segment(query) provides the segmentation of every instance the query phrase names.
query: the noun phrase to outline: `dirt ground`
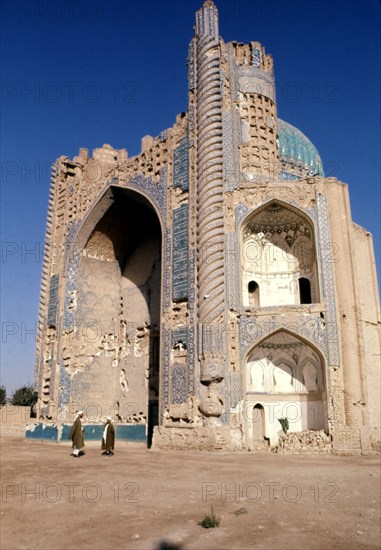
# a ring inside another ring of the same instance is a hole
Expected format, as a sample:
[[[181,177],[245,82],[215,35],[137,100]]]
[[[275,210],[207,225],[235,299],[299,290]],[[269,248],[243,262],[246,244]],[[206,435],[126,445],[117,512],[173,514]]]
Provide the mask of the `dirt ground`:
[[[96,443],[88,443],[85,456],[73,459],[69,445],[25,440],[18,434],[3,433],[1,440],[2,493],[1,498],[1,549],[55,550],[78,549],[142,549],[146,550],[241,549],[374,549],[380,547],[380,457],[297,456],[247,453],[208,453],[161,451],[149,451],[142,444],[118,443],[114,457],[103,457]],[[198,524],[212,509],[220,521],[219,527],[206,529]]]

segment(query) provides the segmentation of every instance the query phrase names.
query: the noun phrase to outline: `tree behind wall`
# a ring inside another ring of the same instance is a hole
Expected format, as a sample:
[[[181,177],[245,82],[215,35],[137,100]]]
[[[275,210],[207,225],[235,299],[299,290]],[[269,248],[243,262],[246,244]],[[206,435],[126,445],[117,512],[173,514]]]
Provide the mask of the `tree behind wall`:
[[[0,386],[0,406],[1,406],[5,405],[7,401],[6,392],[6,388],[4,386]]]
[[[12,405],[25,406],[33,406],[36,402],[36,395],[33,386],[27,385],[15,390],[12,397],[11,401]]]

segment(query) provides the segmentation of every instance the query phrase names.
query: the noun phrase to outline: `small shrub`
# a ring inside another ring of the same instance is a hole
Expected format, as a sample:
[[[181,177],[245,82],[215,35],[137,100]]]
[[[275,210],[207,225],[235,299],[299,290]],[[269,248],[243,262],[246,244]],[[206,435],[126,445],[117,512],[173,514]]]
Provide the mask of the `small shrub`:
[[[287,434],[287,432],[289,428],[289,422],[287,417],[282,418],[278,419],[282,427],[284,433]]]
[[[203,520],[199,522],[199,526],[200,525],[204,528],[214,528],[219,526],[221,517],[220,519],[215,515],[212,505],[211,507],[211,511],[210,515],[206,515]]]

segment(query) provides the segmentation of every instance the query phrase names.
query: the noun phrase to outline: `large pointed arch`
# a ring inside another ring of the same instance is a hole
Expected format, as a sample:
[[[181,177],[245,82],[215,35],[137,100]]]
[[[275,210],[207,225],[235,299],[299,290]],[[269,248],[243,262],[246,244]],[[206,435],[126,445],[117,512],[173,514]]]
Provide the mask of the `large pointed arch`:
[[[159,369],[162,298],[162,279],[161,274],[164,243],[161,217],[159,210],[148,195],[133,188],[117,186],[110,186],[99,199],[73,235],[67,260],[67,282],[63,316],[64,320],[63,328],[61,358],[61,371],[70,382],[68,387],[60,391],[59,402],[63,405],[74,404],[82,408],[89,402],[97,402],[98,422],[110,414],[121,422],[146,424],[152,432],[153,426],[149,415],[157,417],[159,394]]]
[[[259,403],[264,407],[264,434],[274,446],[282,432],[279,418],[288,417],[290,424],[290,431],[300,432],[307,429],[328,431],[327,406],[327,392],[326,361],[323,353],[313,342],[286,328],[279,327],[270,334],[265,335],[251,346],[243,356],[244,380],[244,393],[246,420],[246,435],[249,447],[254,445],[255,432],[252,425],[255,415],[254,407]]]
[[[250,298],[247,289],[249,281],[255,280],[261,289],[261,299],[259,307],[274,306],[292,306],[301,304],[301,296],[299,290],[298,281],[302,278],[308,280],[311,288],[311,302],[318,303],[320,298],[319,272],[318,268],[315,224],[311,217],[298,207],[274,198],[268,200],[254,210],[246,214],[239,226],[239,232],[241,267],[240,273],[242,306],[251,307]]]

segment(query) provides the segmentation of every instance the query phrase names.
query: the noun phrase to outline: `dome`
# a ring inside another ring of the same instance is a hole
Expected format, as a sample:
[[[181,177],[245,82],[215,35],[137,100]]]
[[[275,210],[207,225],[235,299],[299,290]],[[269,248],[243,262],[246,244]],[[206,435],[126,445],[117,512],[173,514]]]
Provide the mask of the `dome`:
[[[281,166],[281,179],[300,179],[308,176],[317,175],[324,177],[324,172],[321,159],[317,150],[310,140],[298,129],[285,121],[278,119],[279,151]]]

